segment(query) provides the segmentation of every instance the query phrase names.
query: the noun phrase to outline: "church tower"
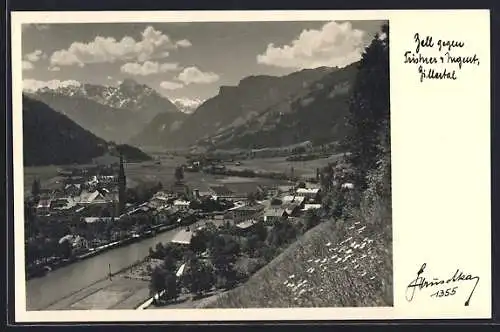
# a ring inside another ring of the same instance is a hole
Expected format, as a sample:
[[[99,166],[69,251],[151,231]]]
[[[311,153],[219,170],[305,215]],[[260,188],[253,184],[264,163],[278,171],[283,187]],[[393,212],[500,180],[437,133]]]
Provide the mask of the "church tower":
[[[120,162],[118,179],[119,201],[119,214],[123,213],[125,207],[126,195],[126,179],[123,162],[123,157],[121,153],[120,155]]]

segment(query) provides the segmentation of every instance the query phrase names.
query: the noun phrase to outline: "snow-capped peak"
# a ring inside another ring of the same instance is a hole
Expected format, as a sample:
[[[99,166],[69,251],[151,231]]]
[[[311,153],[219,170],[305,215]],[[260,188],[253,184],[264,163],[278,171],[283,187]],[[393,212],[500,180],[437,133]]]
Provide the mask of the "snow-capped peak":
[[[204,101],[204,100],[197,98],[177,98],[172,100],[173,102],[181,112],[183,112],[189,114],[195,111]]]
[[[143,112],[152,112],[156,113],[168,111],[174,111],[172,104],[153,89],[132,79],[128,78],[114,86],[108,85],[101,85],[86,83],[82,83],[75,81],[58,81],[42,82],[46,84],[36,84],[32,82],[25,83],[25,91],[31,93],[47,93],[71,97],[82,97],[90,99],[104,105],[119,109],[125,109]]]

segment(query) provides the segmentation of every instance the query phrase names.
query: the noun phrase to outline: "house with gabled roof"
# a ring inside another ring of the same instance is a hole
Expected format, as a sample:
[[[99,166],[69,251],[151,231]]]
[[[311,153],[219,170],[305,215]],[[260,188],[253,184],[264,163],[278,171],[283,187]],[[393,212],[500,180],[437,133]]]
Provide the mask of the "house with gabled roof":
[[[265,208],[264,204],[257,203],[253,204],[239,205],[234,207],[228,210],[226,214],[225,219],[232,220],[236,224],[249,219],[258,219],[262,214]]]
[[[313,200],[318,199],[320,191],[320,189],[318,188],[298,188],[296,191],[296,195],[299,196],[305,197],[307,201],[308,200]]]
[[[183,229],[178,232],[171,241],[172,243],[182,245],[189,245],[191,242],[192,237],[194,232]]]
[[[297,203],[293,203],[287,203],[282,205],[283,210],[284,209],[288,216],[297,216],[300,212],[301,209],[299,204]]]
[[[112,200],[110,197],[106,197],[108,193],[101,191],[98,190],[90,191],[85,190],[81,192],[80,196],[76,197],[75,198],[75,202],[80,205],[101,204],[105,204],[111,202]]]
[[[43,198],[45,199],[40,199],[36,207],[36,211],[37,215],[47,215],[50,213],[50,209],[52,201],[52,200],[48,198]]]
[[[303,208],[305,201],[306,198],[303,196],[290,195],[286,195],[281,198],[282,204],[288,204],[292,203],[299,204],[297,205],[301,208]]]
[[[284,208],[280,207],[268,207],[264,212],[264,221],[268,224],[288,217],[288,215]]]
[[[235,225],[239,233],[241,234],[245,234],[252,230],[260,221],[259,219],[250,219],[246,220]]]

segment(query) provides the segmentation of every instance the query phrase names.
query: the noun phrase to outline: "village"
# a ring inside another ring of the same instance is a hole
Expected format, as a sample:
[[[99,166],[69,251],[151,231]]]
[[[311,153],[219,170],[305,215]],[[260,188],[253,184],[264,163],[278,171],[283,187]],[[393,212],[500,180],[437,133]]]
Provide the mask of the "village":
[[[26,200],[25,237],[27,279],[42,275],[61,266],[96,255],[104,251],[131,243],[177,227],[187,227],[195,222],[205,224],[214,220],[219,224],[232,225],[242,233],[248,232],[257,224],[261,222],[269,226],[276,220],[288,219],[292,221],[303,215],[305,211],[319,209],[321,192],[318,184],[301,182],[290,182],[290,185],[257,186],[248,186],[237,192],[223,184],[209,187],[208,191],[191,188],[184,181],[184,170],[189,171],[200,166],[197,161],[175,168],[174,184],[164,189],[161,183],[142,190],[134,190],[127,187],[122,159],[119,164],[60,170],[60,174],[64,176],[57,189],[44,189],[36,179],[33,183],[31,196]],[[179,240],[174,239],[173,242],[188,243],[195,230],[190,230]],[[221,167],[218,163],[211,169],[217,169]]]

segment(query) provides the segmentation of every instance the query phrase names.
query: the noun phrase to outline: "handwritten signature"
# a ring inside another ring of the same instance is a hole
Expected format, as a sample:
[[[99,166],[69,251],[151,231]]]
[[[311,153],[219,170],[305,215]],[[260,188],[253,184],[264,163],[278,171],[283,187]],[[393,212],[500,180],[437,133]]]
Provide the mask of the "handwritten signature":
[[[422,291],[420,290],[429,288],[438,287],[445,287],[450,286],[459,282],[470,281],[475,281],[474,287],[472,289],[467,299],[464,304],[465,306],[469,306],[471,298],[473,294],[480,279],[479,276],[473,276],[469,274],[463,272],[458,269],[455,272],[450,278],[446,279],[435,278],[435,277],[427,279],[422,275],[426,267],[426,263],[424,263],[419,270],[415,279],[411,281],[407,287],[406,294],[406,298],[408,302],[411,302],[413,299],[417,290]],[[455,289],[459,286],[454,286],[451,295],[455,294]],[[435,295],[436,293],[432,294]]]

